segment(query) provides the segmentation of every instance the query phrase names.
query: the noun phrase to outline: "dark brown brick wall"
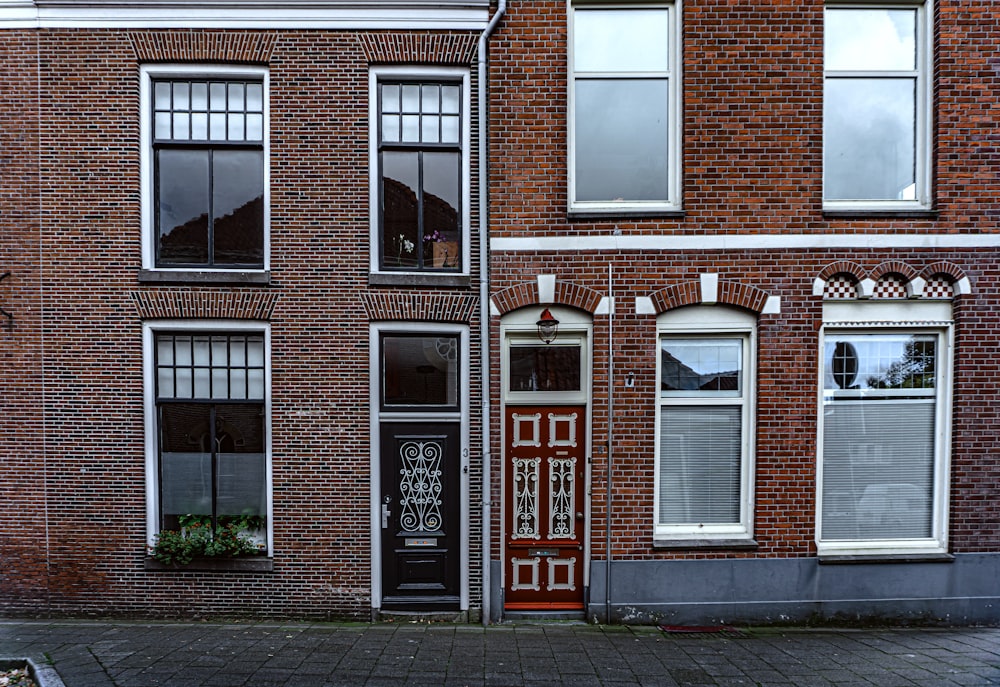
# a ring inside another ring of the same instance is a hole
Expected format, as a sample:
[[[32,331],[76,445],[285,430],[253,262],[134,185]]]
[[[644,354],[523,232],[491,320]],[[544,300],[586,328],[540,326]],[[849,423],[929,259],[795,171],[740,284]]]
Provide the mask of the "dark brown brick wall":
[[[1000,349],[994,332],[1000,325],[1000,252],[992,249],[880,249],[874,236],[872,249],[808,250],[776,249],[623,251],[494,251],[491,291],[501,313],[536,303],[536,274],[556,275],[558,303],[583,308],[569,287],[606,294],[609,265],[613,268],[618,309],[614,324],[613,547],[616,558],[797,557],[815,555],[817,412],[821,297],[813,295],[813,279],[847,271],[860,279],[884,274],[969,276],[973,293],[956,298],[949,545],[954,553],[996,551],[1000,546]],[[1000,93],[1000,74],[994,54],[1000,46],[1000,7],[985,0],[939,0],[935,2],[934,213],[916,217],[895,216],[828,217],[822,212],[823,3],[782,0],[742,4],[724,0],[684,0],[683,215],[636,218],[623,213],[603,220],[572,218],[567,211],[567,8],[558,0],[512,4],[492,46],[491,89],[491,145],[491,228],[494,236],[506,238],[607,236],[864,234],[984,235],[998,233],[1000,140],[994,113]],[[759,312],[762,294],[781,297],[781,313],[759,315],[756,431],[755,524],[756,551],[655,550],[652,545],[656,339],[656,316],[635,314],[634,297],[651,297],[658,311],[700,301],[699,274],[718,273],[720,301]],[[595,559],[605,557],[606,485],[608,317],[594,316],[592,539]],[[493,318],[493,389],[499,389],[499,318]],[[633,389],[621,383],[627,371],[636,374]],[[493,451],[502,456],[495,420]],[[502,499],[497,473],[494,500]]]

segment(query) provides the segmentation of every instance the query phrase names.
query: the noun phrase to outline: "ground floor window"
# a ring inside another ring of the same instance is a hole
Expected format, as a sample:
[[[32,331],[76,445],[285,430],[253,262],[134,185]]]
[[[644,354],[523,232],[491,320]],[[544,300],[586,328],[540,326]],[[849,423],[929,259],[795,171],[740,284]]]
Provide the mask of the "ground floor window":
[[[152,464],[155,511],[153,515],[155,533],[175,532],[188,537],[196,531],[207,537],[230,531],[260,550],[267,549],[268,475],[267,465],[266,334],[263,330],[193,330],[182,328],[151,331],[152,375]]]
[[[750,536],[750,490],[753,317],[721,308],[706,307],[694,312],[672,312],[661,315],[659,323],[658,360],[659,378],[658,401],[655,531],[657,538],[733,538]]]
[[[940,437],[947,424],[944,397],[946,381],[943,353],[945,343],[944,332],[899,330],[877,332],[826,330],[823,345],[822,452],[820,543],[888,547],[938,544],[941,540],[941,486],[946,456]]]

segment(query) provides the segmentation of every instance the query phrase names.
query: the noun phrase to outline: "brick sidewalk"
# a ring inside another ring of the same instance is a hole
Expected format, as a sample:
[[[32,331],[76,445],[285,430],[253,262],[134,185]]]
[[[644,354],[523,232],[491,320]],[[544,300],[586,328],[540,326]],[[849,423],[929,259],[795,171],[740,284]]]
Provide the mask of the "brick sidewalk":
[[[235,624],[0,620],[0,658],[30,658],[40,664],[52,664],[67,687],[225,687],[442,686],[654,686],[711,685],[820,686],[1000,685],[1000,628],[853,630],[765,628],[724,634],[668,635],[655,628],[562,624],[493,626],[401,624]]]

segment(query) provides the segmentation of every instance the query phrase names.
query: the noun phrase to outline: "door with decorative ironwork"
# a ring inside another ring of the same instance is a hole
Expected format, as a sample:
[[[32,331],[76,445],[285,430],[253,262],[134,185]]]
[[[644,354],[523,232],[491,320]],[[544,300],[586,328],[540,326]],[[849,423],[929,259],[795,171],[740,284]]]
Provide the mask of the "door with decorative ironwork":
[[[578,609],[583,607],[583,584],[585,524],[584,518],[585,433],[586,411],[584,406],[508,406],[506,411],[505,444],[505,565],[504,604],[506,609]]]
[[[458,610],[460,581],[459,513],[460,487],[460,425],[456,423],[382,423],[381,442],[381,475],[382,579],[383,595],[381,607],[386,610]]]

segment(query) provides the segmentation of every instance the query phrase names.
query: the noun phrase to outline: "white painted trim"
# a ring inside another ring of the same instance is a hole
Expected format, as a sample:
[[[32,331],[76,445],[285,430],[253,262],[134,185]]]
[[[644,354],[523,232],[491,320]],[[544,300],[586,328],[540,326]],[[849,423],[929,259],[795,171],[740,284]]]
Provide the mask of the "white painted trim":
[[[854,249],[882,249],[905,248],[954,249],[1000,248],[1000,233],[962,234],[827,234],[816,234],[637,235],[598,235],[495,237],[490,239],[490,250],[494,252],[519,252],[542,251],[574,254],[585,251],[662,251],[701,250]]]
[[[380,609],[383,592],[381,576],[381,481],[380,422],[425,422],[429,424],[443,421],[460,422],[459,487],[459,572],[460,580],[459,597],[460,611],[469,610],[470,586],[469,574],[470,554],[470,439],[470,395],[471,391],[470,334],[468,326],[445,323],[411,322],[373,322],[369,326],[370,462],[370,513],[371,608]],[[459,367],[459,409],[443,411],[423,410],[409,412],[396,410],[380,411],[380,383],[383,376],[379,356],[379,338],[384,333],[423,335],[458,335],[460,354]]]
[[[718,293],[719,275],[716,273],[702,273],[700,276],[700,297],[702,303],[708,305],[715,304],[718,299]]]
[[[615,314],[615,297],[602,296],[594,313],[596,315],[610,315]]]
[[[157,446],[154,337],[157,332],[180,332],[259,333],[264,335],[265,415],[264,431],[265,439],[266,519],[268,555],[273,555],[273,485],[272,462],[272,412],[271,331],[269,323],[257,321],[239,320],[146,320],[142,325],[143,369],[144,391],[145,466],[147,545],[152,546],[159,528],[158,450]]]
[[[462,92],[461,133],[461,198],[462,271],[442,273],[449,275],[469,275],[471,268],[471,240],[475,232],[471,215],[471,93],[469,69],[461,67],[421,66],[373,66],[369,71],[368,87],[369,173],[369,251],[370,257],[369,268],[371,272],[396,275],[419,274],[434,275],[438,272],[390,270],[379,270],[379,218],[380,204],[379,200],[380,176],[378,147],[379,123],[378,100],[378,85],[381,80],[403,79],[446,80],[460,79]]]
[[[653,315],[657,314],[652,299],[649,297],[635,297],[635,311],[637,315]]]
[[[655,401],[654,452],[654,497],[651,519],[653,538],[674,540],[731,539],[752,539],[754,530],[756,406],[757,368],[757,318],[753,314],[731,307],[706,304],[665,311],[658,316],[655,344],[656,374],[658,381],[661,375],[660,341],[666,336],[691,338],[738,337],[743,343],[743,394],[737,398],[713,396],[703,399],[692,396],[663,397],[657,390]],[[740,522],[735,524],[695,524],[664,525],[659,523],[661,415],[663,407],[672,405],[703,405],[707,406],[740,405],[742,409],[740,486]]]
[[[177,77],[184,78],[261,79],[263,84],[264,128],[263,136],[264,190],[264,265],[262,269],[242,269],[237,271],[248,273],[266,273],[270,268],[270,143],[269,73],[267,68],[259,67],[212,64],[145,64],[140,66],[140,88],[139,111],[140,139],[140,188],[142,268],[160,273],[185,272],[233,273],[232,269],[188,267],[155,267],[156,242],[154,235],[156,228],[155,213],[155,197],[153,185],[152,121],[153,117],[151,84],[154,79]]]
[[[334,2],[301,2],[291,5],[267,4],[255,2],[217,2],[204,4],[191,4],[179,2],[139,3],[94,2],[83,6],[66,3],[60,6],[34,2],[0,3],[0,29],[50,28],[117,29],[137,28],[296,29],[363,30],[459,30],[482,31],[488,23],[488,8],[484,2],[482,8],[464,7],[447,8],[419,7],[387,9],[371,2],[360,2],[349,8]]]
[[[859,302],[848,300],[827,300],[822,304],[823,322],[827,325],[834,326],[855,323],[893,323],[899,325],[917,323],[939,323],[953,321],[951,301],[929,300],[920,301],[897,299],[885,299]]]
[[[761,314],[780,314],[781,310],[781,296],[768,296],[761,312]]]

